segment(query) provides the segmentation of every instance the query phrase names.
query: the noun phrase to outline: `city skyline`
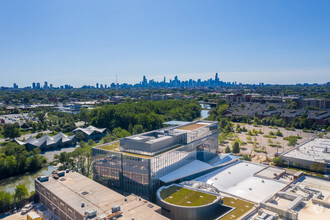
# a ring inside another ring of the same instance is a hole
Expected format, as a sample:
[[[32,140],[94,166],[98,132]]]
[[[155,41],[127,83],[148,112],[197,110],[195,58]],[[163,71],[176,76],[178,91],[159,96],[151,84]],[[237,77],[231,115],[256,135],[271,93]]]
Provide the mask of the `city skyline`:
[[[11,86],[14,82],[24,87],[35,81],[49,81],[56,85],[70,84],[76,87],[103,81],[114,82],[117,74],[119,83],[134,83],[140,80],[140,75],[146,75],[149,79],[162,80],[157,76],[171,78],[177,75],[182,79],[208,79],[207,73],[221,72],[223,81],[239,81],[243,83],[270,83],[274,84],[317,83],[329,81],[330,31],[329,1],[263,1],[257,0],[252,2],[240,1],[208,1],[204,2],[178,1],[157,2],[149,1],[130,2],[101,1],[97,4],[87,1],[21,1],[1,1],[0,6],[0,23],[2,30],[0,37],[0,68],[1,82],[3,86]]]
[[[38,89],[36,90],[45,89],[61,89],[84,88],[106,89],[133,88],[171,88],[180,87],[184,88],[203,87],[218,87],[225,86],[254,85],[262,86],[265,85],[286,85],[284,84],[268,84],[263,82],[255,83],[244,83],[235,81],[231,82],[229,81],[227,82],[222,80],[219,73],[214,73],[214,77],[210,77],[206,79],[180,79],[177,75],[170,79],[163,75],[163,80],[148,79],[144,74],[142,80],[135,83],[129,83],[125,82],[121,83],[117,82],[117,76],[115,82],[98,82],[94,84],[89,84],[75,87],[68,83],[61,85],[54,85],[46,80],[43,84],[39,82],[32,82],[31,86],[26,86],[20,87],[17,83],[13,83],[12,87],[7,87],[0,85],[0,89],[12,88],[15,89]],[[323,82],[321,83],[305,83],[287,84],[290,85],[311,85],[315,84],[320,85],[328,85],[330,82]]]

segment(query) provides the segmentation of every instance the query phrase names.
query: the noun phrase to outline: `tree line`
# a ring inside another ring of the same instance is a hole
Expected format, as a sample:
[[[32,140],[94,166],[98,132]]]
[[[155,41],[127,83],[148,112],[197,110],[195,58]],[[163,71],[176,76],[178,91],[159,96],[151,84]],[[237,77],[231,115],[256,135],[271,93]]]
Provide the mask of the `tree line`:
[[[30,152],[29,153],[24,145],[19,145],[16,143],[11,142],[0,148],[0,179],[13,176],[20,174],[24,174],[26,172],[30,172],[39,170],[47,161],[47,160],[44,156],[40,155],[40,150],[37,148]]]
[[[3,213],[7,211],[11,210],[15,208],[19,208],[21,207],[30,201],[35,201],[38,199],[37,198],[34,191],[29,194],[27,189],[24,185],[20,184],[16,186],[15,191],[13,194],[4,191],[0,191],[0,213]]]
[[[176,120],[191,121],[201,116],[200,115],[201,107],[196,100],[166,100],[162,101],[144,101],[134,102],[130,101],[117,105],[105,105],[94,109],[89,112],[85,109],[81,109],[79,116],[81,120],[83,120],[97,127],[105,127],[112,131],[116,128],[125,129],[131,133],[140,131],[142,130],[147,131],[161,128],[164,121]]]

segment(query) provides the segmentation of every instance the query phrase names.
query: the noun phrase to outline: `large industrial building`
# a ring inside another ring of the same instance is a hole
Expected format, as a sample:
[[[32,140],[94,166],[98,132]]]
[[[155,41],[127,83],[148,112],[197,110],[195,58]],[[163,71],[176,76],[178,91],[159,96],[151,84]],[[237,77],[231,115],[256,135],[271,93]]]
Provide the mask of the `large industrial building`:
[[[208,161],[217,156],[218,150],[218,122],[208,121],[195,121],[148,132],[120,139],[121,141],[95,147],[92,149],[93,161],[93,174],[95,180],[111,188],[126,192],[131,192],[149,199],[154,200],[156,191],[160,186],[160,178],[196,160],[203,161]]]
[[[290,163],[290,165],[307,168],[318,169],[322,172],[327,173],[325,174],[330,174],[330,139],[317,138],[309,141],[292,149],[281,155],[282,158]]]
[[[96,219],[100,220],[111,219],[157,219],[161,220],[166,218],[160,214],[160,208],[156,205],[145,200],[137,196],[133,195],[124,196],[80,174],[76,172],[70,172],[66,173],[63,171],[53,175],[59,175],[56,177],[40,177],[35,180],[35,190],[40,199],[40,202],[46,206],[51,211],[61,220],[73,220]]]

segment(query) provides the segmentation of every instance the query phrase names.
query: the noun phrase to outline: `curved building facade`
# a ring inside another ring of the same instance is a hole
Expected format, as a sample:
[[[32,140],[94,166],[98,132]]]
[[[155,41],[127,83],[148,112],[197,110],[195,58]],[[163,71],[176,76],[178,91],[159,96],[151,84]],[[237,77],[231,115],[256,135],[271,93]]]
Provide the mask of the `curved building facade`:
[[[185,187],[177,184],[175,184],[168,186],[164,186],[159,189],[156,194],[156,199],[158,204],[162,209],[162,214],[172,219],[179,220],[189,219],[190,220],[198,220],[215,219],[219,210],[221,206],[221,196],[218,194],[202,191],[195,189]],[[191,202],[189,196],[184,196],[194,194],[191,198]],[[201,198],[201,201],[198,201],[198,198]],[[182,192],[184,189],[187,193]],[[173,189],[173,187],[177,187]],[[179,196],[179,198],[175,197]]]

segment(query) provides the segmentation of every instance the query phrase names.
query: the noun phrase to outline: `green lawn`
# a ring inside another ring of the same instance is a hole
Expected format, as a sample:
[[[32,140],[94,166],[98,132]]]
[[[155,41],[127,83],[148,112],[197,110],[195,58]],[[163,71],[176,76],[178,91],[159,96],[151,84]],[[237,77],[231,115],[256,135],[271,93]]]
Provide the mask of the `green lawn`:
[[[253,204],[242,200],[229,197],[222,197],[223,205],[229,206],[234,208],[236,209],[234,209],[226,215],[221,218],[221,220],[230,220],[237,219],[239,218],[252,209],[254,205]]]
[[[99,147],[101,149],[109,150],[113,150],[119,147],[119,142],[114,142],[116,143],[110,143],[107,145]]]
[[[161,197],[167,202],[170,203],[177,205],[186,206],[199,206],[208,204],[214,201],[217,197],[213,195],[206,193],[201,192],[192,190],[186,188],[182,188],[177,186],[172,186],[166,189],[165,189],[160,192]]]

